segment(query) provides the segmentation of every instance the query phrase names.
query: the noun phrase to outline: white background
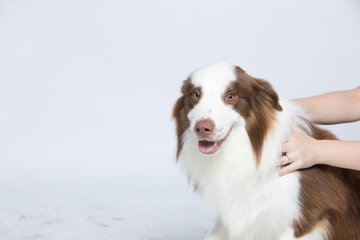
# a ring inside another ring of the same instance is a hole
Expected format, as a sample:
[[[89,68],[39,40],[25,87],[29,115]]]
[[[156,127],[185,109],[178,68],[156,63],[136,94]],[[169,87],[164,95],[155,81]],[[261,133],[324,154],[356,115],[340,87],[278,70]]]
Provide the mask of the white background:
[[[39,239],[159,240],[202,239],[211,226],[215,213],[195,195],[187,185],[186,177],[176,168],[174,125],[171,119],[172,106],[180,94],[181,83],[191,71],[206,64],[218,61],[227,61],[240,66],[251,75],[269,80],[280,95],[286,98],[306,97],[332,91],[349,89],[359,86],[360,48],[360,2],[356,0],[250,1],[231,0],[223,1],[189,1],[142,0],[124,1],[36,0],[32,1],[0,0],[0,240]],[[359,139],[359,122],[330,128],[342,139],[351,140]]]

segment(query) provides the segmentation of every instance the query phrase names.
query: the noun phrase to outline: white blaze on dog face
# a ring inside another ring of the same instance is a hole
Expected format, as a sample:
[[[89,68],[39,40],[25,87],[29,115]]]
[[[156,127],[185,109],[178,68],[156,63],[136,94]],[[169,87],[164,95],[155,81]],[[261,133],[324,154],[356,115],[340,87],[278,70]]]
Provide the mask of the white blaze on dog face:
[[[221,145],[231,133],[231,129],[235,124],[244,123],[243,118],[236,112],[230,102],[234,101],[237,96],[229,89],[230,84],[236,80],[236,77],[233,65],[225,63],[216,63],[202,68],[194,72],[191,76],[191,84],[199,90],[199,98],[197,103],[187,116],[190,122],[190,129],[199,141],[199,150],[205,154],[213,153],[220,149]]]

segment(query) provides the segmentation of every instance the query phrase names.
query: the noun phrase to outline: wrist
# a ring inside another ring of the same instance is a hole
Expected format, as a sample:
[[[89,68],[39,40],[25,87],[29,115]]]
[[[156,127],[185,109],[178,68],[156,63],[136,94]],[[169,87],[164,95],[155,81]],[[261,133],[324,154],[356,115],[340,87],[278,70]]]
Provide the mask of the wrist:
[[[312,165],[320,164],[324,164],[323,154],[324,144],[324,140],[320,140],[314,139],[313,143],[312,144],[313,151],[312,154]]]

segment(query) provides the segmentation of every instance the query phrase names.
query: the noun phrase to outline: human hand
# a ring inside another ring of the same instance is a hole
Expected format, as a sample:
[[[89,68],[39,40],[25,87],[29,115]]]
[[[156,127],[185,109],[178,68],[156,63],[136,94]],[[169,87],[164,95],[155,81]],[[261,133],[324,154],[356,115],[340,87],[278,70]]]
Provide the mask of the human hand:
[[[306,134],[304,131],[297,127],[292,128],[292,134],[288,137],[287,141],[283,145],[283,152],[286,154],[279,159],[279,170],[278,172],[280,176],[285,175],[299,169],[306,168],[310,167],[316,164],[317,154],[316,147],[317,149],[317,144],[318,140],[315,139]]]

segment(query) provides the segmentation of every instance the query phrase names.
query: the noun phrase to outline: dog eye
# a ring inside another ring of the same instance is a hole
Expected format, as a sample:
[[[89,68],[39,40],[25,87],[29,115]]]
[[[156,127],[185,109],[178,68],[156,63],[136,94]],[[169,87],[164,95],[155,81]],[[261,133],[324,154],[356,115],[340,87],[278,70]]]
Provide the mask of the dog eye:
[[[233,103],[237,100],[237,96],[231,93],[229,93],[228,95],[227,93],[226,100],[228,103]]]
[[[192,96],[192,98],[194,101],[198,101],[199,100],[201,96],[201,92],[199,90],[195,90]]]

